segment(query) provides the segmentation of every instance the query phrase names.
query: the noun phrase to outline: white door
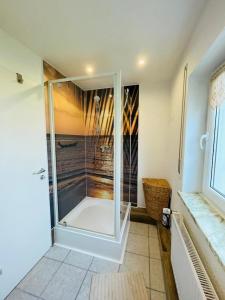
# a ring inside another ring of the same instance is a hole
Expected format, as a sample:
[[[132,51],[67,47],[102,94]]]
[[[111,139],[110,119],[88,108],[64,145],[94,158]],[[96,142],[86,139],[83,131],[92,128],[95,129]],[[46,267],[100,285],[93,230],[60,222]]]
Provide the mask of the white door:
[[[6,47],[7,42],[11,50],[7,52],[8,63],[0,60],[0,299],[2,300],[17,284],[42,256],[48,249],[51,243],[50,224],[50,215],[48,189],[47,154],[46,149],[45,122],[43,90],[41,83],[41,59],[34,55],[24,47],[19,44],[4,34],[0,34],[0,58],[5,55],[5,50],[2,46]],[[21,72],[24,78],[24,84],[19,84],[16,80],[16,71]],[[32,174],[38,171],[42,168],[46,171],[39,175]]]

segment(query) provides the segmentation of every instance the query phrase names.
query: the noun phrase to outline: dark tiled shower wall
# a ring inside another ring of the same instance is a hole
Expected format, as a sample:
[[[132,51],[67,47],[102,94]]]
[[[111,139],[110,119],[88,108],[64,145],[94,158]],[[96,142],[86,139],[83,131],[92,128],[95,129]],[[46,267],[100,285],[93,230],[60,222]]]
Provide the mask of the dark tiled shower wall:
[[[55,138],[56,156],[57,180],[58,199],[59,213],[59,219],[61,219],[75,207],[86,195],[86,181],[85,158],[85,136],[81,136],[67,135],[56,134]],[[53,208],[52,180],[51,171],[50,148],[50,134],[47,135],[48,147],[49,171],[50,194],[51,202],[51,208]],[[53,223],[53,213],[52,215],[52,225]]]

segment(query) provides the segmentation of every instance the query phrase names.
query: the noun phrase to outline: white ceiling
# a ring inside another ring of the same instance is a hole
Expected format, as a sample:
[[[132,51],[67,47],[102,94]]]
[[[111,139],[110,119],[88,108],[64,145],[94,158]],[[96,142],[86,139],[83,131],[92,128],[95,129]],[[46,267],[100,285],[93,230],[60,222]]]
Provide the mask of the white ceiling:
[[[173,76],[182,54],[206,1],[201,0],[93,0],[18,0],[0,0],[0,26],[10,34],[18,39],[67,76],[76,76],[85,74],[86,65],[92,65],[97,73],[122,70],[124,84],[129,84],[147,82],[156,82],[164,80],[170,80]],[[138,57],[146,59],[146,65],[141,68],[137,66]]]

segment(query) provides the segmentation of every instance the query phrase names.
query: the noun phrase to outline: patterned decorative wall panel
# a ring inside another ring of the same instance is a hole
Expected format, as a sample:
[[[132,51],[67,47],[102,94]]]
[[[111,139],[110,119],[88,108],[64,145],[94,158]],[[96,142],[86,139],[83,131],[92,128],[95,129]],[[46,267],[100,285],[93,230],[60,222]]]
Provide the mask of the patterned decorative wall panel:
[[[114,123],[113,88],[85,91],[82,90],[72,82],[68,82],[57,85],[54,85],[53,94],[55,102],[54,108],[55,112],[56,150],[56,160],[58,192],[59,218],[60,220],[69,212],[86,196],[108,199],[113,199],[113,161],[114,139]],[[137,206],[137,170],[138,148],[138,110],[139,86],[128,86],[124,88],[125,93],[129,89],[128,98],[124,93],[123,128],[123,201],[131,201],[132,205]],[[47,90],[47,84],[45,88],[46,106],[46,115],[47,137],[49,168],[49,181],[51,208],[52,226],[54,226],[53,217],[53,202],[52,187],[49,124],[49,118]],[[64,78],[65,77],[45,62],[44,65],[44,71],[45,81],[52,79]],[[96,100],[95,96],[100,97]]]
[[[85,135],[84,112],[84,92],[72,82],[69,82],[56,85],[55,84],[53,89],[55,118],[55,129],[56,135],[55,137],[57,178],[58,198],[58,207],[59,219],[61,219],[77,205],[86,195],[86,182],[85,159]],[[47,95],[47,85],[45,88],[47,127],[47,136],[49,171],[49,183],[51,207],[51,212],[52,226],[54,225],[53,218],[53,204],[52,183],[50,141],[48,115],[49,117]],[[46,63],[44,63],[44,69],[45,81],[52,79],[63,78],[64,76],[58,72],[52,67]]]
[[[138,161],[138,131],[139,99],[139,85],[134,85],[132,86],[124,86],[124,98],[123,121],[123,158],[124,162],[123,173],[124,180],[123,191],[123,197],[124,201],[130,201],[133,206],[137,206],[137,183]]]
[[[113,199],[113,120],[114,116],[113,99],[113,89],[103,89],[99,90],[85,91],[85,101],[86,105],[85,114],[86,138],[86,161],[87,183],[87,195],[91,197],[95,197],[109,199]],[[95,96],[99,97],[98,101],[95,100]]]
[[[113,199],[113,116],[114,112],[113,107],[113,89],[103,89],[99,90],[94,90],[85,92],[86,104],[85,116],[86,134],[86,147],[87,155],[86,159],[87,163],[87,195],[90,196],[102,198]],[[124,87],[123,124],[123,201],[132,203],[132,205],[137,206],[137,173],[138,151],[138,118],[139,96],[139,86],[137,85]],[[97,94],[100,98],[99,103],[99,111],[96,112],[96,102],[94,98]],[[128,94],[125,93],[129,90]]]

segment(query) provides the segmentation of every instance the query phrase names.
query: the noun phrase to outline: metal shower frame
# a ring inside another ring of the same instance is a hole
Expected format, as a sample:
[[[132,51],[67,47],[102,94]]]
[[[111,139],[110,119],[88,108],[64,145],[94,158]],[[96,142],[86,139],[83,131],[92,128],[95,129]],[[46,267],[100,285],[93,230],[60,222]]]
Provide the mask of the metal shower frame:
[[[101,74],[75,77],[70,77],[48,81],[48,97],[49,101],[50,123],[51,152],[52,169],[53,189],[54,216],[55,226],[60,226],[58,216],[58,205],[57,182],[56,159],[55,136],[55,125],[54,108],[53,85],[57,83],[72,81],[78,81],[109,77],[113,77],[114,97],[114,178],[113,182],[114,198],[114,238],[119,241],[121,232],[120,206],[121,208],[121,185],[122,163],[122,137],[121,139],[122,131],[122,113],[121,82],[121,71],[117,72],[105,73]],[[81,229],[82,231],[91,232],[87,230]]]

